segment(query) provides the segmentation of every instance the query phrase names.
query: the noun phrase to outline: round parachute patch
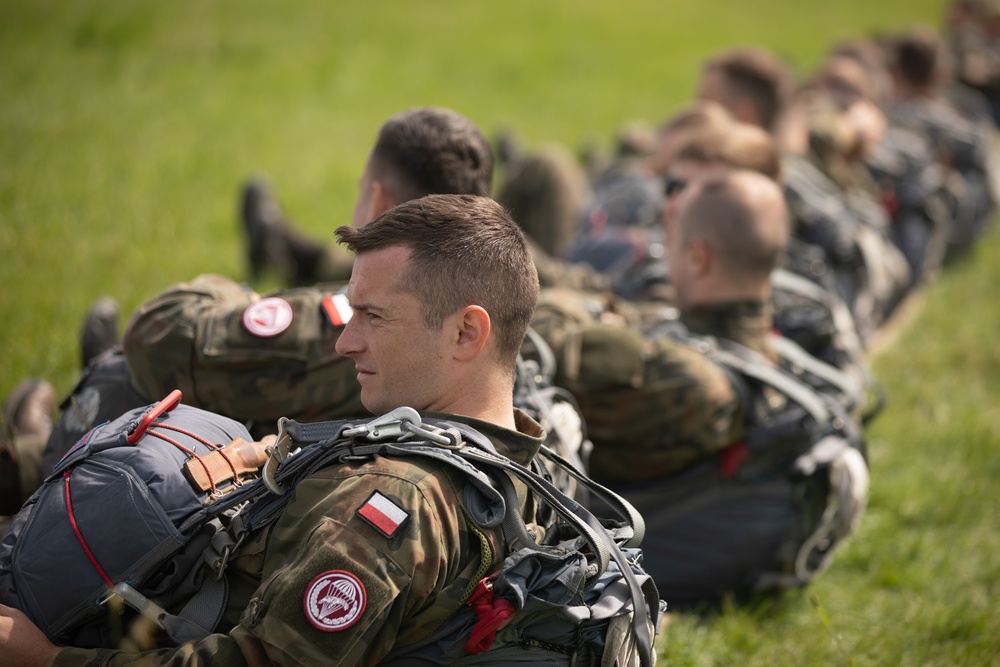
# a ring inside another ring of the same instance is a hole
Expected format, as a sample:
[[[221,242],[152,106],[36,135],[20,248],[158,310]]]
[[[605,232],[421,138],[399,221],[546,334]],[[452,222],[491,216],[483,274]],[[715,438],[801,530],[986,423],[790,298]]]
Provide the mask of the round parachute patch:
[[[335,632],[347,629],[359,619],[366,606],[366,591],[360,580],[354,575],[346,571],[330,570],[314,578],[307,588],[303,600],[305,614],[312,625],[322,631]]]
[[[250,305],[244,311],[242,320],[245,328],[254,336],[265,338],[273,337],[287,330],[291,324],[294,316],[292,306],[285,300],[278,297],[268,297]]]

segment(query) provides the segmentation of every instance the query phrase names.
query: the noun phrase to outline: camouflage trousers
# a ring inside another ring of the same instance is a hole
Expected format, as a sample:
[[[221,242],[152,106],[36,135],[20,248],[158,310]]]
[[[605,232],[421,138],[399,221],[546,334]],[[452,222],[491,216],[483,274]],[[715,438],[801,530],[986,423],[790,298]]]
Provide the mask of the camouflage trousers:
[[[217,275],[203,275],[190,282],[176,285],[140,306],[132,316],[124,337],[124,347],[136,389],[157,400],[176,388],[183,391],[185,403],[249,423],[256,434],[262,426],[276,429],[275,421],[283,416],[303,421],[335,419],[367,414],[360,402],[360,392],[353,361],[336,353],[335,345],[343,326],[336,325],[324,304],[340,287],[334,285],[285,290],[261,297],[244,286]],[[256,326],[248,318],[254,304],[266,300],[273,296],[279,309],[279,321]]]

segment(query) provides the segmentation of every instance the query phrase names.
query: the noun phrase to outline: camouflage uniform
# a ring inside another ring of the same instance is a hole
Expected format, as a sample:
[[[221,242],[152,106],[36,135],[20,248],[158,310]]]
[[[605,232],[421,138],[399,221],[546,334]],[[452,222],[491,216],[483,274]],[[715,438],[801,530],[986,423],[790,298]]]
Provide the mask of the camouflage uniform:
[[[423,457],[377,458],[373,460],[326,468],[303,481],[277,521],[243,548],[227,573],[232,589],[225,618],[232,630],[177,647],[137,654],[66,647],[55,660],[56,667],[112,665],[262,665],[375,664],[396,648],[406,647],[428,636],[467,601],[477,583],[498,564],[507,551],[499,529],[481,529],[468,517],[463,500],[466,476],[446,465]],[[339,630],[321,629],[306,608],[308,595],[320,576],[345,572],[361,584],[364,596],[359,617]],[[525,414],[515,411],[518,433],[471,418],[427,413],[431,416],[468,423],[490,439],[500,453],[525,466],[534,458],[545,432]],[[357,513],[377,491],[408,515],[389,536]],[[526,522],[533,518],[522,486],[518,487]]]
[[[124,347],[136,389],[143,395],[160,398],[174,389],[182,390],[187,404],[223,414],[237,420],[271,426],[282,416],[305,422],[368,415],[361,404],[353,361],[338,354],[334,348],[342,327],[334,323],[322,302],[338,292],[340,286],[333,285],[281,290],[280,297],[291,309],[290,321],[282,332],[264,337],[251,333],[243,318],[256,297],[248,289],[219,275],[206,275],[174,287],[142,305],[132,316],[124,337]]]
[[[949,46],[953,58],[955,75],[961,83],[981,93],[987,102],[992,122],[1000,126],[1000,40],[985,33],[980,25],[967,24],[960,26],[951,27],[948,32]],[[990,7],[988,3],[983,3],[979,11],[986,11],[987,16],[995,19],[998,13],[997,6]]]
[[[615,314],[619,322],[606,322],[609,304],[605,297],[546,289],[540,297],[532,327],[547,340],[558,360],[556,382],[576,396],[594,447],[589,459],[592,478],[607,483],[656,479],[680,469],[737,441],[742,433],[742,410],[738,395],[724,371],[698,351],[665,336],[645,338],[639,332],[643,327],[644,313],[634,307]],[[737,328],[725,331],[747,341],[753,327],[745,327],[746,337]],[[658,303],[653,310],[663,310]]]
[[[538,274],[540,286],[545,287],[560,287],[578,290],[605,290],[612,284],[610,278],[595,270],[587,264],[569,262],[553,257],[547,253],[535,242],[528,238],[528,243]]]
[[[948,236],[949,252],[953,256],[968,249],[990,223],[997,204],[998,173],[995,127],[979,118],[963,113],[961,109],[944,98],[935,99],[925,98],[891,104],[886,112],[891,122],[915,132],[927,138],[938,161],[946,170],[946,187],[951,193],[950,228]]]
[[[911,286],[915,286],[936,275],[944,256],[946,236],[950,222],[944,194],[944,171],[935,163],[931,146],[921,134],[890,124],[881,141],[875,144],[865,159],[865,167],[878,186],[882,200],[891,217],[891,238],[906,258],[911,274]]]
[[[857,323],[859,333],[867,340],[898,303],[910,282],[909,270],[904,256],[888,237],[889,227],[888,213],[866,188],[849,183],[839,183],[830,176],[840,175],[847,170],[835,169],[819,155],[814,153],[808,157],[787,155],[783,164],[784,186],[794,237],[803,242],[821,248],[827,265],[833,273],[837,293],[848,305]]]

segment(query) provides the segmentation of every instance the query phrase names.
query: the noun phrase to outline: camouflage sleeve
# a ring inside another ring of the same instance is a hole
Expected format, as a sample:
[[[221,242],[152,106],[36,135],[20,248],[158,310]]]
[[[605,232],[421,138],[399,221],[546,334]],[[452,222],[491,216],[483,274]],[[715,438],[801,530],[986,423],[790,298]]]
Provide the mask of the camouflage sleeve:
[[[209,665],[222,665],[226,667],[241,667],[248,664],[261,665],[266,663],[248,661],[239,647],[238,642],[228,635],[216,634],[198,642],[187,643],[179,647],[145,652],[138,654],[101,649],[64,648],[58,655],[52,667],[199,667]]]
[[[263,581],[241,616],[240,624],[228,635],[214,635],[200,642],[140,654],[65,648],[56,660],[57,667],[174,667],[264,665],[296,666],[375,664],[396,645],[406,645],[430,633],[468,599],[465,591],[477,580],[459,576],[471,550],[461,539],[463,521],[457,491],[444,473],[435,473],[432,465],[377,458],[373,463],[328,468],[301,482],[268,538]]]
[[[338,311],[332,304],[335,288],[314,287],[280,291],[263,297],[222,276],[207,275],[176,286],[151,299],[135,311],[126,330],[123,343],[135,385],[145,396],[162,397],[174,389],[181,389],[188,404],[225,414],[239,420],[272,423],[282,416],[305,421],[351,417],[368,414],[361,405],[353,362],[337,354],[334,347],[342,327],[337,321]]]
[[[432,474],[425,464],[378,458],[370,464],[329,468],[302,482],[274,528],[268,542],[263,582],[241,617],[241,626],[249,632],[276,665],[373,664],[395,645],[409,643],[429,633],[466,600],[459,594],[449,601],[444,589],[466,557],[461,546],[461,500],[445,474]]]
[[[611,324],[594,320],[570,305],[547,302],[537,313],[532,325],[550,344],[560,364],[555,382],[575,395],[594,446],[589,464],[594,477],[602,481],[638,481],[661,477],[718,451],[742,437],[743,413],[739,395],[723,370],[698,351],[665,337],[647,341],[628,324]]]

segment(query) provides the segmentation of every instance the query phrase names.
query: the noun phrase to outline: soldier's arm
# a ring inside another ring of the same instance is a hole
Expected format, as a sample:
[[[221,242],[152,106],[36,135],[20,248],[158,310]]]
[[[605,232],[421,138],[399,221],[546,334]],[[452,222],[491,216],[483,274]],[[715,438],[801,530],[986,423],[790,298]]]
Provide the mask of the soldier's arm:
[[[208,275],[175,286],[144,303],[134,312],[122,340],[135,386],[144,396],[163,397],[173,389],[181,389],[187,403],[242,420],[251,420],[259,424],[274,422],[283,416],[303,421],[342,418],[366,414],[359,401],[353,361],[337,354],[334,348],[347,312],[340,309],[333,285],[286,290],[260,295],[222,276]]]
[[[453,488],[442,488],[442,483],[420,462],[378,459],[368,464],[330,467],[301,482],[268,539],[263,581],[242,616],[234,636],[244,631],[276,665],[352,664],[372,664],[409,637],[427,634],[426,614],[459,558],[458,545],[460,502]]]

